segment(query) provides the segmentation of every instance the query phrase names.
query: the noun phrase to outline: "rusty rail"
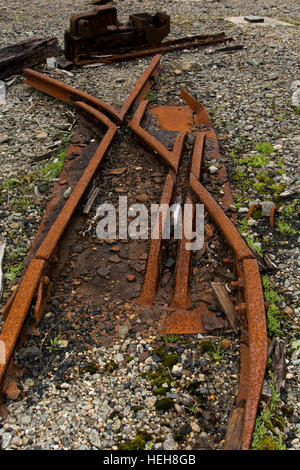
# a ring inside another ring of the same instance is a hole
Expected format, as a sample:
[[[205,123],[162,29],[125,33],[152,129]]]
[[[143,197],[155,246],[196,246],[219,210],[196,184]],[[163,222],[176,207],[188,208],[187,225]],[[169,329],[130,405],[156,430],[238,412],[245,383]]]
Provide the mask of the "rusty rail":
[[[203,160],[208,156],[218,157],[217,141],[208,116],[203,106],[184,91],[182,96],[195,114],[193,130],[196,136],[189,176],[186,202],[192,203],[195,196],[200,200],[233,251],[238,279],[234,284],[238,289],[242,302],[236,307],[247,323],[247,334],[241,338],[241,365],[239,389],[236,402],[237,406],[233,412],[229,422],[225,445],[226,449],[249,449],[266,366],[267,350],[267,339],[264,300],[259,271],[257,263],[248,247],[232,223],[216,201],[200,182]],[[131,106],[141,95],[150,77],[155,72],[161,56],[156,56],[136,85],[120,111],[99,100],[61,83],[27,70],[27,83],[76,107],[107,128],[106,132],[97,149],[72,192],[29,265],[16,291],[4,309],[6,317],[0,338],[4,342],[6,352],[5,363],[0,365],[0,383],[3,390],[5,376],[34,297],[37,291],[35,318],[37,324],[41,316],[44,286],[49,285],[49,279],[45,276],[46,270],[65,231],[77,207],[116,134],[118,127],[99,110],[104,110],[119,123],[123,121],[125,114]],[[149,101],[143,100],[139,105],[129,125],[138,136],[163,159],[169,168],[160,204],[170,204],[175,186],[180,159],[183,152],[186,131],[179,130],[171,153],[140,125]],[[181,326],[195,321],[199,332],[204,330],[200,310],[188,311],[186,308],[189,302],[188,295],[191,255],[186,250],[182,240],[179,247],[176,268],[176,276],[173,303],[177,309],[175,321],[169,323],[170,328],[177,327],[181,321]],[[159,212],[156,224],[158,236],[151,242],[146,274],[140,297],[136,300],[141,303],[154,303],[160,272],[160,257],[165,219]],[[220,173],[226,183],[226,171],[222,167]]]

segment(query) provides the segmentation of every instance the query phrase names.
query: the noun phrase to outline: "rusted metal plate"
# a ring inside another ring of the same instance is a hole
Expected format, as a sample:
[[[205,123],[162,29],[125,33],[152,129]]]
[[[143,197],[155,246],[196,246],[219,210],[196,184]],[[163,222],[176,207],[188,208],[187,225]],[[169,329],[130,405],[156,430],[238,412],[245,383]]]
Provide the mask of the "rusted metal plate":
[[[155,106],[150,109],[151,114],[155,115],[161,128],[167,130],[171,131],[188,132],[192,130],[193,126],[193,114],[191,109],[187,106]]]

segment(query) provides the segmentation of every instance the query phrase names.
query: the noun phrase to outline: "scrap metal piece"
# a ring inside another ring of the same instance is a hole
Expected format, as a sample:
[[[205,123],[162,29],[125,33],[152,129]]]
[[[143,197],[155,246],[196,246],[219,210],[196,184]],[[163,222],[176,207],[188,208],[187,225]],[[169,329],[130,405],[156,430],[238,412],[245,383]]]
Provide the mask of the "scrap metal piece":
[[[136,14],[129,16],[130,23],[136,28],[137,32],[142,32],[145,38],[145,42],[153,46],[158,46],[162,41],[170,32],[170,16],[166,14],[158,12],[153,16],[147,13]]]
[[[76,64],[80,66],[96,63],[109,63],[125,61],[141,57],[145,57],[151,55],[159,53],[176,51],[177,50],[199,47],[204,47],[210,45],[232,41],[233,37],[225,37],[225,33],[219,33],[219,34],[200,36],[187,37],[164,42],[159,46],[150,48],[144,47],[136,48],[132,51],[126,53],[113,55],[114,54],[109,55],[107,54],[93,58],[87,59],[80,59],[76,60]]]
[[[70,20],[70,29],[65,32],[65,52],[66,58],[77,64],[86,63],[87,58],[117,51],[125,51],[134,49],[143,46],[157,46],[170,32],[170,16],[159,12],[154,15],[146,13],[130,15],[128,23],[124,25],[118,21],[116,8],[111,5],[101,5],[96,7],[91,11],[77,15],[73,15]]]

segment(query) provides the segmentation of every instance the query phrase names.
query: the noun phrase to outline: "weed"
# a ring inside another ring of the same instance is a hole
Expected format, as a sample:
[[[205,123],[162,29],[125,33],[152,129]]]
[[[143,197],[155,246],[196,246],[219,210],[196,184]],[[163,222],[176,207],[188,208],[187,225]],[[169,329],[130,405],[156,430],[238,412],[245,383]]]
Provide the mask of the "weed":
[[[271,284],[267,275],[262,275],[262,282],[264,293],[264,298],[268,305],[266,316],[267,316],[267,325],[268,333],[270,337],[282,335],[282,332],[279,318],[279,309],[276,304],[280,299],[280,298],[276,291],[272,288]]]
[[[252,440],[251,449],[254,450],[285,450],[286,446],[283,444],[281,436],[278,437],[275,432],[274,426],[278,425],[278,418],[277,413],[280,407],[280,395],[275,391],[274,378],[272,373],[270,373],[271,380],[270,382],[270,386],[272,390],[272,395],[269,403],[264,406],[256,421],[255,427]],[[282,426],[282,420],[280,420],[280,426]]]
[[[58,337],[53,337],[55,338],[50,339],[50,346],[47,346],[46,349],[51,353],[52,353],[58,350],[60,346],[62,340]]]

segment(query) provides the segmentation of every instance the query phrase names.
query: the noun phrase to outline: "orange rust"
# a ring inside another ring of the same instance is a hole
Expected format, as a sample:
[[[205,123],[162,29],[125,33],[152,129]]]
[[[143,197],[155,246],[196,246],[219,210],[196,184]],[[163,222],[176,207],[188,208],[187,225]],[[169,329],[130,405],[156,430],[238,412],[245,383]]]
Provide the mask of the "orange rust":
[[[188,294],[189,278],[190,272],[191,254],[191,250],[186,250],[186,245],[191,239],[191,233],[186,234],[186,230],[184,226],[184,220],[182,226],[182,231],[183,235],[180,242],[179,247],[176,266],[176,274],[175,287],[172,301],[172,305],[184,308],[189,305]],[[187,196],[185,204],[192,204],[192,200]],[[192,217],[194,221],[195,214],[195,208],[193,204],[193,212]]]
[[[190,226],[190,233],[186,233],[183,220],[182,227],[182,233],[183,235],[180,242],[176,266],[176,276],[174,293],[172,301],[172,304],[181,307],[185,307],[189,305],[188,295],[189,277],[190,273],[191,255],[191,250],[186,249],[186,244],[191,241],[191,235],[192,226]],[[196,136],[192,158],[191,171],[197,179],[200,179],[205,141],[205,134],[199,134]],[[192,205],[192,218],[194,221],[195,215],[195,208],[189,192],[188,194],[185,203],[186,204]]]
[[[196,309],[190,310],[182,308],[175,311],[170,314],[167,318],[164,325],[159,334],[163,335],[168,334],[188,334],[207,333],[203,325],[202,316],[203,311],[207,310],[207,305],[203,303],[202,305],[200,304]]]
[[[203,133],[201,133],[196,135],[194,146],[192,159],[191,172],[194,176],[195,178],[200,179],[201,174],[201,170],[203,159],[205,145],[206,135]]]
[[[28,311],[39,282],[46,264],[45,260],[32,260],[29,265],[25,274],[20,284],[16,295],[13,301],[9,312],[1,332],[0,339],[5,344],[5,363],[0,365],[0,383],[1,383],[12,355]]]
[[[45,238],[36,254],[36,259],[42,259],[49,260],[53,254],[56,247],[74,212],[77,206],[94,175],[107,150],[113,139],[117,130],[117,126],[110,121],[106,116],[83,103],[78,102],[77,105],[78,106],[91,114],[104,124],[110,126],[107,131],[89,164],[84,171],[81,177],[57,218]]]
[[[177,135],[172,152],[171,152],[160,142],[154,137],[141,127],[140,123],[143,117],[146,110],[148,104],[148,100],[143,100],[139,105],[131,121],[128,123],[132,130],[151,148],[155,151],[173,168],[175,172],[177,172],[181,156],[186,135],[186,132],[181,132]]]
[[[155,224],[155,231],[158,237],[159,238],[152,238],[150,248],[146,273],[140,296],[136,299],[139,303],[151,303],[154,299],[156,294],[157,286],[159,279],[159,271],[160,255],[163,231],[166,221],[167,214],[159,212]],[[160,204],[170,204],[176,179],[175,172],[171,169],[170,169],[166,179]]]
[[[199,181],[195,178],[193,174],[190,174],[190,186],[197,195],[204,206],[219,228],[222,233],[229,244],[233,249],[238,260],[241,260],[247,258],[252,258],[252,254],[248,247],[240,235],[235,227],[230,220],[212,197]]]
[[[181,96],[182,98],[188,105],[196,115],[195,122],[196,125],[207,125],[205,126],[211,127],[212,125],[209,117],[203,105],[196,100],[183,89],[181,89]]]

